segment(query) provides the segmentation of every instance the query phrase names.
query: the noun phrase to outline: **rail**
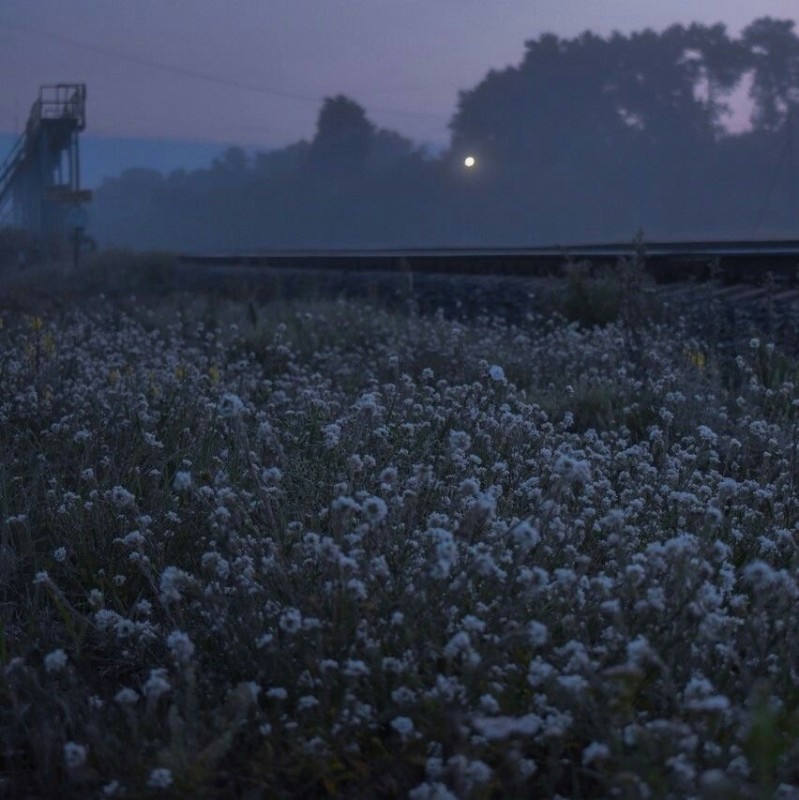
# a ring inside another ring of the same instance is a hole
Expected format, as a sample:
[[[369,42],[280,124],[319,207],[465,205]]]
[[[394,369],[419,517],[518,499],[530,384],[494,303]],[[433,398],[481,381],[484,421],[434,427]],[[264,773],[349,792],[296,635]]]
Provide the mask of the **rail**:
[[[566,262],[588,261],[594,264],[612,264],[621,259],[641,258],[657,280],[680,279],[686,277],[704,278],[719,269],[728,279],[748,281],[762,279],[768,272],[791,283],[796,282],[799,265],[799,240],[776,240],[714,241],[708,240],[691,242],[611,243],[522,248],[454,248],[277,250],[229,253],[183,253],[179,260],[185,264],[222,267],[287,268],[301,270],[321,269],[395,272],[400,271],[453,274],[534,275],[554,272]]]
[[[41,86],[39,97],[32,105],[25,132],[30,136],[35,135],[36,130],[43,120],[70,120],[75,122],[77,129],[81,131],[85,129],[85,113],[86,89],[84,84],[56,84]]]
[[[16,170],[24,158],[26,150],[26,135],[24,134],[18,138],[9,154],[0,167],[0,212],[10,200],[10,189]]]

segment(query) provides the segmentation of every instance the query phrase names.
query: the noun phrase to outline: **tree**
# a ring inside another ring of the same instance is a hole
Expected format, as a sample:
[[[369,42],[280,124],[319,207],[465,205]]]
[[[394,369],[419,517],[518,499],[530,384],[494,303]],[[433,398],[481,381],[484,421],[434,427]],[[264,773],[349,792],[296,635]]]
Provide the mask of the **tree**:
[[[343,95],[325,99],[318,117],[316,134],[311,146],[311,159],[313,166],[326,172],[342,172],[361,171],[373,145],[375,134],[375,126],[368,120],[365,110],[355,101]]]
[[[609,55],[607,42],[594,34],[586,33],[574,41],[562,40],[550,33],[526,43],[526,51],[520,66],[490,72],[474,89],[460,94],[457,112],[450,126],[453,133],[453,149],[459,152],[473,149],[500,164],[516,163],[541,164],[569,161],[604,148],[624,131],[624,125],[604,92]]]
[[[491,152],[503,160],[545,164],[602,159],[635,143],[675,150],[706,143],[723,131],[722,118],[727,109],[724,99],[740,81],[746,64],[744,47],[728,38],[724,26],[674,26],[660,33],[648,30],[627,35],[616,33],[607,39],[588,32],[570,41],[549,33],[527,43],[522,63],[501,72],[491,71],[477,87],[461,94],[458,109],[451,125],[455,150],[475,148]]]
[[[689,49],[686,53],[686,57],[694,71],[694,84],[700,88],[704,85],[705,98],[717,135],[725,132],[722,121],[731,110],[726,101],[731,93],[741,82],[750,62],[746,47],[741,40],[730,38],[724,25],[703,26],[694,23],[686,32],[686,39]]]
[[[777,20],[767,17],[755,21],[743,31],[743,42],[748,52],[753,72],[753,80],[750,94],[755,104],[752,122],[756,130],[769,131],[777,130],[785,123],[789,107],[797,104],[796,92],[799,88],[799,39],[794,32],[795,23],[791,20]]]

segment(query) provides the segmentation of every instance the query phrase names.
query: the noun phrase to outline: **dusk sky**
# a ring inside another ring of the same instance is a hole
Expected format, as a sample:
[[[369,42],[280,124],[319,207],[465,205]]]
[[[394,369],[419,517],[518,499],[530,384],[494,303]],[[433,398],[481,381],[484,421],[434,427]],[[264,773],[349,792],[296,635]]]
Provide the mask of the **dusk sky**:
[[[366,107],[375,123],[400,131],[418,142],[447,143],[446,125],[456,104],[458,90],[474,86],[488,70],[520,62],[524,41],[549,31],[569,37],[588,29],[602,34],[653,27],[659,30],[675,22],[724,22],[735,33],[758,16],[797,18],[797,0],[431,0],[141,0],[0,0],[0,131],[9,134],[21,130],[40,83],[83,81],[88,85],[89,130],[93,136],[203,141],[268,148],[311,137],[322,97],[345,92]]]

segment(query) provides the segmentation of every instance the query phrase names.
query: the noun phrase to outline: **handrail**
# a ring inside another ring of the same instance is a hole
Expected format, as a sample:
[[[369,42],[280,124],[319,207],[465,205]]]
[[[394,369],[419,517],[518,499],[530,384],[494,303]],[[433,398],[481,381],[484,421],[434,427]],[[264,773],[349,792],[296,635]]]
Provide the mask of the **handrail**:
[[[86,89],[84,84],[58,84],[41,86],[39,98],[32,106],[27,125],[28,130],[31,134],[43,119],[72,119],[77,121],[79,130],[83,130],[85,126],[85,109]]]
[[[22,134],[15,143],[11,151],[0,168],[0,207],[6,202],[8,193],[16,170],[19,165],[25,157],[27,134]]]

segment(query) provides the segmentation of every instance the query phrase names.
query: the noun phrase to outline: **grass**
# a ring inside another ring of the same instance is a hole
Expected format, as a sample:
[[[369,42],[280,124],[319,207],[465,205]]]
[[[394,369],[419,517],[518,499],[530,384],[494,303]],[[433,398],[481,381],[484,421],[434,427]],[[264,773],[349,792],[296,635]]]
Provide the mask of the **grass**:
[[[175,292],[136,301],[122,288],[115,294],[17,300],[0,312],[0,777],[4,797],[521,797],[792,797],[797,790],[797,567],[797,364],[764,338],[731,353],[699,334],[692,321],[652,321],[622,292],[615,316],[590,320],[530,312],[517,322],[413,314],[351,300],[261,302]]]

